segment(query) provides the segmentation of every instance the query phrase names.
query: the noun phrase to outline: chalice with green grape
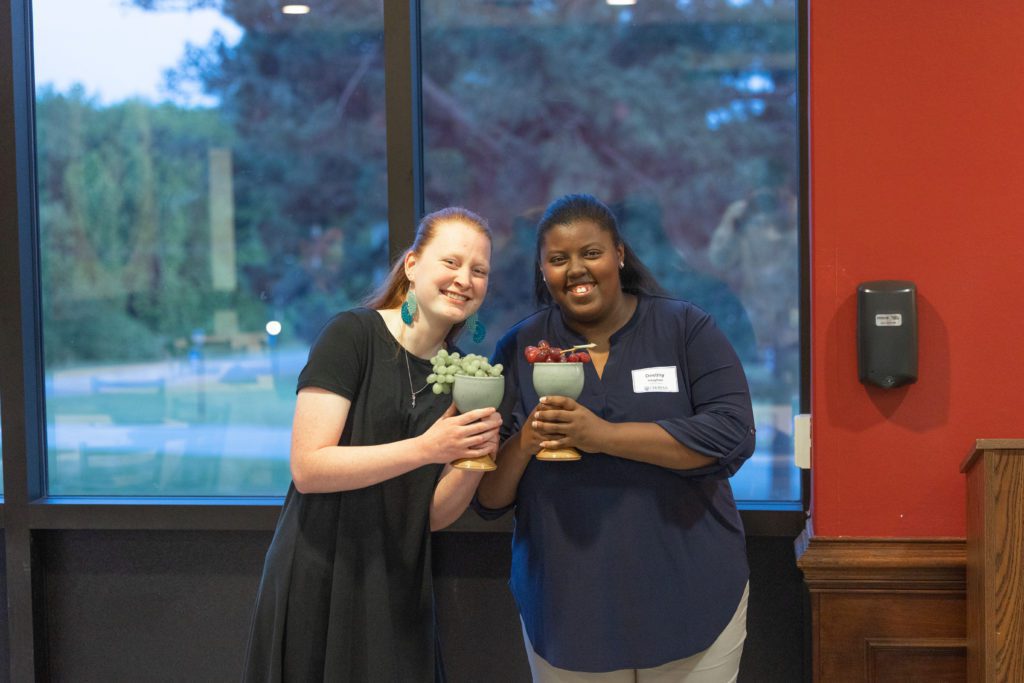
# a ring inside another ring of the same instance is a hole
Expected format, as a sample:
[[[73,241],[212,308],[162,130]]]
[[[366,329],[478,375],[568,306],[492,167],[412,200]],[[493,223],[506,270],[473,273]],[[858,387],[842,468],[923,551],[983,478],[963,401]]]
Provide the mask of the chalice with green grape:
[[[491,365],[485,357],[474,354],[463,356],[458,352],[449,353],[442,348],[432,359],[433,371],[427,378],[428,383],[433,384],[432,391],[436,394],[451,394],[456,407],[462,413],[487,407],[498,408],[504,395],[503,365],[499,364]],[[496,464],[489,454],[456,460],[451,465],[456,468],[483,471],[490,471],[496,469]]]
[[[575,400],[579,397],[584,385],[584,364],[592,362],[586,350],[597,345],[592,343],[578,345],[565,349],[551,346],[548,341],[542,340],[535,346],[527,346],[524,350],[524,356],[533,367],[533,384],[538,396],[563,396]],[[544,461],[572,461],[581,459],[579,451],[571,447],[543,448],[536,454],[536,459]]]

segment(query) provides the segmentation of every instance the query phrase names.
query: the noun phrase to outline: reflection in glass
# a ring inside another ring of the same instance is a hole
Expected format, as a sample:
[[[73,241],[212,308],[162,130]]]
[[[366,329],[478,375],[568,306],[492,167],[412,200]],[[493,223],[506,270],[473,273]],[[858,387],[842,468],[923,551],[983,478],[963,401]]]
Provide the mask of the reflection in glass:
[[[422,7],[423,103],[427,210],[460,203],[488,217],[495,232],[495,258],[487,301],[482,311],[493,336],[474,352],[489,353],[500,332],[532,311],[534,225],[545,205],[564,193],[587,192],[609,203],[620,217],[624,234],[668,291],[711,312],[741,355],[753,390],[759,449],[732,482],[737,499],[752,501],[799,501],[799,478],[792,462],[792,416],[799,397],[797,25],[795,0],[768,3],[644,1],[629,7],[578,1],[477,3],[466,0],[425,0]]]
[[[222,10],[194,9],[212,4],[154,0],[38,0],[34,4],[36,108],[50,493],[58,495],[284,495],[290,478],[287,459],[296,378],[311,340],[330,315],[359,301],[387,269],[387,250],[382,21],[379,0],[319,2],[308,15],[285,15],[263,0],[214,3]]]

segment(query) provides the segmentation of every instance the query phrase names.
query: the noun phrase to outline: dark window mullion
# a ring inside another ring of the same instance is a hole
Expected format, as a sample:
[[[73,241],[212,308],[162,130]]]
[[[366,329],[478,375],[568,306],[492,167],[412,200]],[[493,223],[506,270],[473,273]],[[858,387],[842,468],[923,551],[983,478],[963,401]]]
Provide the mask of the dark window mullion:
[[[389,260],[393,262],[412,241],[417,221],[424,214],[423,179],[420,29],[419,0],[384,0],[385,99],[386,117],[389,247]]]
[[[254,498],[231,497],[220,499],[188,498],[179,499],[159,498],[54,498],[28,506],[26,525],[32,530],[102,529],[107,530],[208,530],[235,531],[273,531],[280,512],[280,499],[276,497]]]
[[[809,108],[809,0],[799,0],[797,5],[798,47],[797,53],[799,100],[798,112],[799,178],[800,195],[799,204],[800,237],[799,244],[799,276],[800,288],[799,297],[800,381],[799,394],[800,398],[799,413],[811,414],[811,318],[810,217]],[[811,477],[809,469],[800,469],[802,510],[810,512]]]
[[[13,0],[0,18],[0,35],[11,37],[0,59],[0,134],[7,144],[0,146],[0,222],[4,247],[0,252],[0,386],[2,393],[4,495],[9,660],[11,681],[34,680],[45,677],[45,655],[40,602],[37,597],[39,571],[28,516],[30,503],[45,494],[45,420],[39,292],[38,243],[34,135],[31,6],[30,0]]]
[[[39,296],[40,292],[38,246],[36,182],[34,167],[35,146],[31,57],[31,29],[28,0],[15,0],[2,29],[11,36],[11,54],[4,54],[1,71],[5,80],[2,117],[4,138],[13,143],[5,146],[0,164],[2,201],[3,248],[0,252],[0,323],[0,360],[2,364],[5,456],[5,498],[9,519],[13,510],[45,495],[45,417]]]

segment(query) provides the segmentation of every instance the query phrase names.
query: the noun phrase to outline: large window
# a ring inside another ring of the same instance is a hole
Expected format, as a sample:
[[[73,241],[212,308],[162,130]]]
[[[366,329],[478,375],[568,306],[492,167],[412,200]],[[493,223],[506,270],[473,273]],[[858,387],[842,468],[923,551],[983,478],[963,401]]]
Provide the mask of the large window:
[[[289,479],[287,455],[295,381],[310,342],[331,313],[357,303],[385,274],[389,242],[382,0],[319,0],[297,15],[262,0],[36,0],[33,5],[38,196],[49,493],[55,495],[193,496],[282,495]],[[732,482],[739,500],[799,501],[800,479],[792,463],[792,416],[800,404],[797,7],[794,0],[642,0],[628,7],[595,0],[425,0],[419,3],[422,113],[425,209],[461,203],[489,217],[496,232],[494,279],[485,312],[491,335],[477,352],[489,353],[499,332],[532,310],[533,224],[548,201],[569,191],[594,193],[618,211],[626,237],[671,294],[693,301],[713,314],[740,353],[754,394],[759,449]]]
[[[741,355],[751,385],[758,432],[757,452],[732,481],[737,499],[755,502],[800,500],[800,478],[793,464],[792,417],[798,408],[800,387],[798,203],[799,173],[797,6],[795,2],[643,0],[624,8],[600,1],[505,2],[483,3],[467,0],[424,0],[422,14],[424,157],[427,210],[450,204],[463,204],[489,217],[496,231],[495,267],[484,313],[492,330],[503,330],[532,311],[534,226],[545,204],[563,193],[587,191],[616,209],[626,238],[671,294],[695,302],[713,315]]]
[[[44,340],[49,492],[55,495],[284,495],[289,479],[287,460],[295,382],[310,342],[329,315],[358,302],[387,269],[388,248],[382,15],[379,0],[319,3],[310,14],[284,14],[275,2],[248,0],[221,3],[162,0],[38,0],[33,2],[39,219]]]

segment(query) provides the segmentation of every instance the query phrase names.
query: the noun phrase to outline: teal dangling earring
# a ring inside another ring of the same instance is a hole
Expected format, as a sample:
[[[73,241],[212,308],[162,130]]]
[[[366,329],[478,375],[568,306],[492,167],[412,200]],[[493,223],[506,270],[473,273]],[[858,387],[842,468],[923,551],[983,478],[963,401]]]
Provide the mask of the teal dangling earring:
[[[471,335],[472,341],[475,343],[481,343],[485,337],[486,333],[486,328],[482,322],[481,323],[475,311],[466,321],[466,326]]]
[[[406,297],[401,306],[401,317],[404,323],[410,327],[413,323],[413,319],[418,307],[416,296],[413,290],[410,288],[407,292]]]

